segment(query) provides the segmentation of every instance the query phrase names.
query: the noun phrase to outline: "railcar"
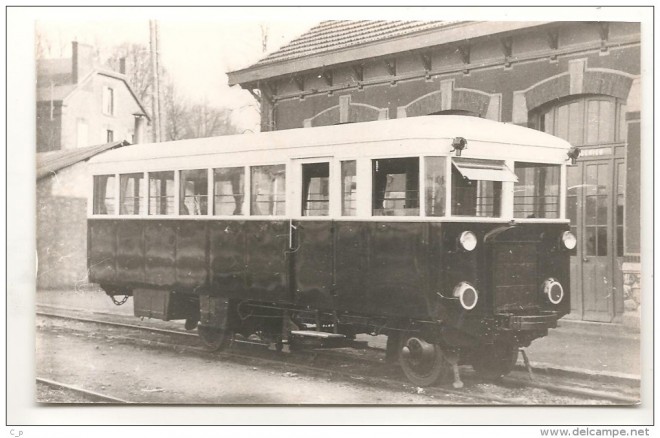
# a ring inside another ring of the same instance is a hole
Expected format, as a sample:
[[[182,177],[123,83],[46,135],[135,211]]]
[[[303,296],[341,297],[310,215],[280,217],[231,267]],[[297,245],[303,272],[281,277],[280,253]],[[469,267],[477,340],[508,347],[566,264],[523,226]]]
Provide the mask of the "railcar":
[[[135,316],[184,321],[187,329],[197,331],[204,344],[212,350],[226,348],[237,337],[255,337],[280,349],[347,347],[354,344],[357,334],[387,335],[386,358],[399,362],[406,376],[416,385],[431,385],[457,369],[457,364],[468,364],[485,376],[498,377],[511,371],[520,348],[547,334],[570,309],[569,258],[577,243],[566,217],[566,169],[580,152],[563,140],[528,128],[471,117],[445,115],[128,146],[90,159],[90,199],[88,210],[88,264],[90,281],[99,284],[110,297],[132,296]]]

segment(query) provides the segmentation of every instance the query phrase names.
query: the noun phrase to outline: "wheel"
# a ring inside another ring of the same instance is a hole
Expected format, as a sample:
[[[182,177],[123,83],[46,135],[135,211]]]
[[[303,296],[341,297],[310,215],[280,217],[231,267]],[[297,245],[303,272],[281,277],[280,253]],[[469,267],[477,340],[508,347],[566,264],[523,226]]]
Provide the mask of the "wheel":
[[[200,325],[196,328],[198,329],[198,334],[205,348],[210,351],[218,351],[228,347],[232,339],[232,333],[222,329]]]
[[[451,365],[447,362],[441,349],[438,345],[429,343],[416,336],[406,335],[400,336],[399,363],[405,375],[412,383],[418,386],[429,386],[440,380],[446,379],[451,371]]]
[[[185,324],[184,326],[186,330],[190,331],[195,329],[198,325],[198,320],[189,318],[187,320],[186,318]]]
[[[471,358],[471,364],[476,373],[485,378],[490,380],[499,378],[510,373],[514,367],[517,361],[519,349],[516,345],[499,343],[486,346],[474,351]]]

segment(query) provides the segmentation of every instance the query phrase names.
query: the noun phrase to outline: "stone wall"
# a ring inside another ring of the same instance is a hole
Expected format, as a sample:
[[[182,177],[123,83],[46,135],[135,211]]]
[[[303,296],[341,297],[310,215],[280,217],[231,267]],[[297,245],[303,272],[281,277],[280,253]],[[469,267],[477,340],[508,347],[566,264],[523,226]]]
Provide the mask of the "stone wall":
[[[86,259],[87,229],[86,220],[87,200],[81,196],[79,187],[77,193],[73,192],[69,193],[62,188],[62,182],[79,180],[80,175],[86,175],[85,163],[79,163],[52,176],[41,179],[37,183],[37,275],[37,288],[42,289],[79,289],[87,285],[87,263]]]

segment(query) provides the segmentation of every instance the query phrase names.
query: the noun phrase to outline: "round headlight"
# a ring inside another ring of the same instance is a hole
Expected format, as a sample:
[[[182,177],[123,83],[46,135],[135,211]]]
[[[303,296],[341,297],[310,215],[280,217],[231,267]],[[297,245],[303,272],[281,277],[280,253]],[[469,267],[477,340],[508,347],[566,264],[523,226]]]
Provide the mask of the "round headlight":
[[[562,234],[561,239],[563,244],[567,249],[571,250],[575,248],[577,244],[577,240],[575,235],[571,232],[570,231],[566,231]]]
[[[546,296],[551,303],[556,305],[560,303],[564,296],[564,291],[562,285],[556,280],[552,278],[549,278],[544,281],[543,286],[543,291]]]
[[[465,310],[469,310],[473,309],[476,305],[478,301],[478,293],[473,286],[466,282],[461,282],[454,288],[453,295],[459,299],[461,305]]]
[[[473,251],[477,245],[477,240],[476,236],[473,232],[469,231],[465,231],[461,233],[459,238],[459,242],[462,248],[467,251]]]

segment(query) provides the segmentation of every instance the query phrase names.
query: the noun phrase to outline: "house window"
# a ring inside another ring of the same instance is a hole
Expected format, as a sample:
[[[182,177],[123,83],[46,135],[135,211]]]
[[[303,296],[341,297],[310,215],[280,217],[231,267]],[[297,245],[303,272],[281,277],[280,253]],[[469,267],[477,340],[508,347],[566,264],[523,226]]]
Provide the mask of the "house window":
[[[376,159],[372,161],[373,173],[373,216],[419,216],[419,157],[409,158]]]
[[[594,96],[575,100],[553,107],[539,114],[538,119],[538,126],[540,130],[567,140],[574,146],[592,146],[625,141],[627,135],[624,118],[620,116],[626,109],[614,99],[601,96]]]
[[[114,115],[114,90],[109,87],[104,87],[103,92],[103,113],[106,115]]]
[[[106,143],[110,143],[114,141],[114,134],[113,130],[106,130]]]

